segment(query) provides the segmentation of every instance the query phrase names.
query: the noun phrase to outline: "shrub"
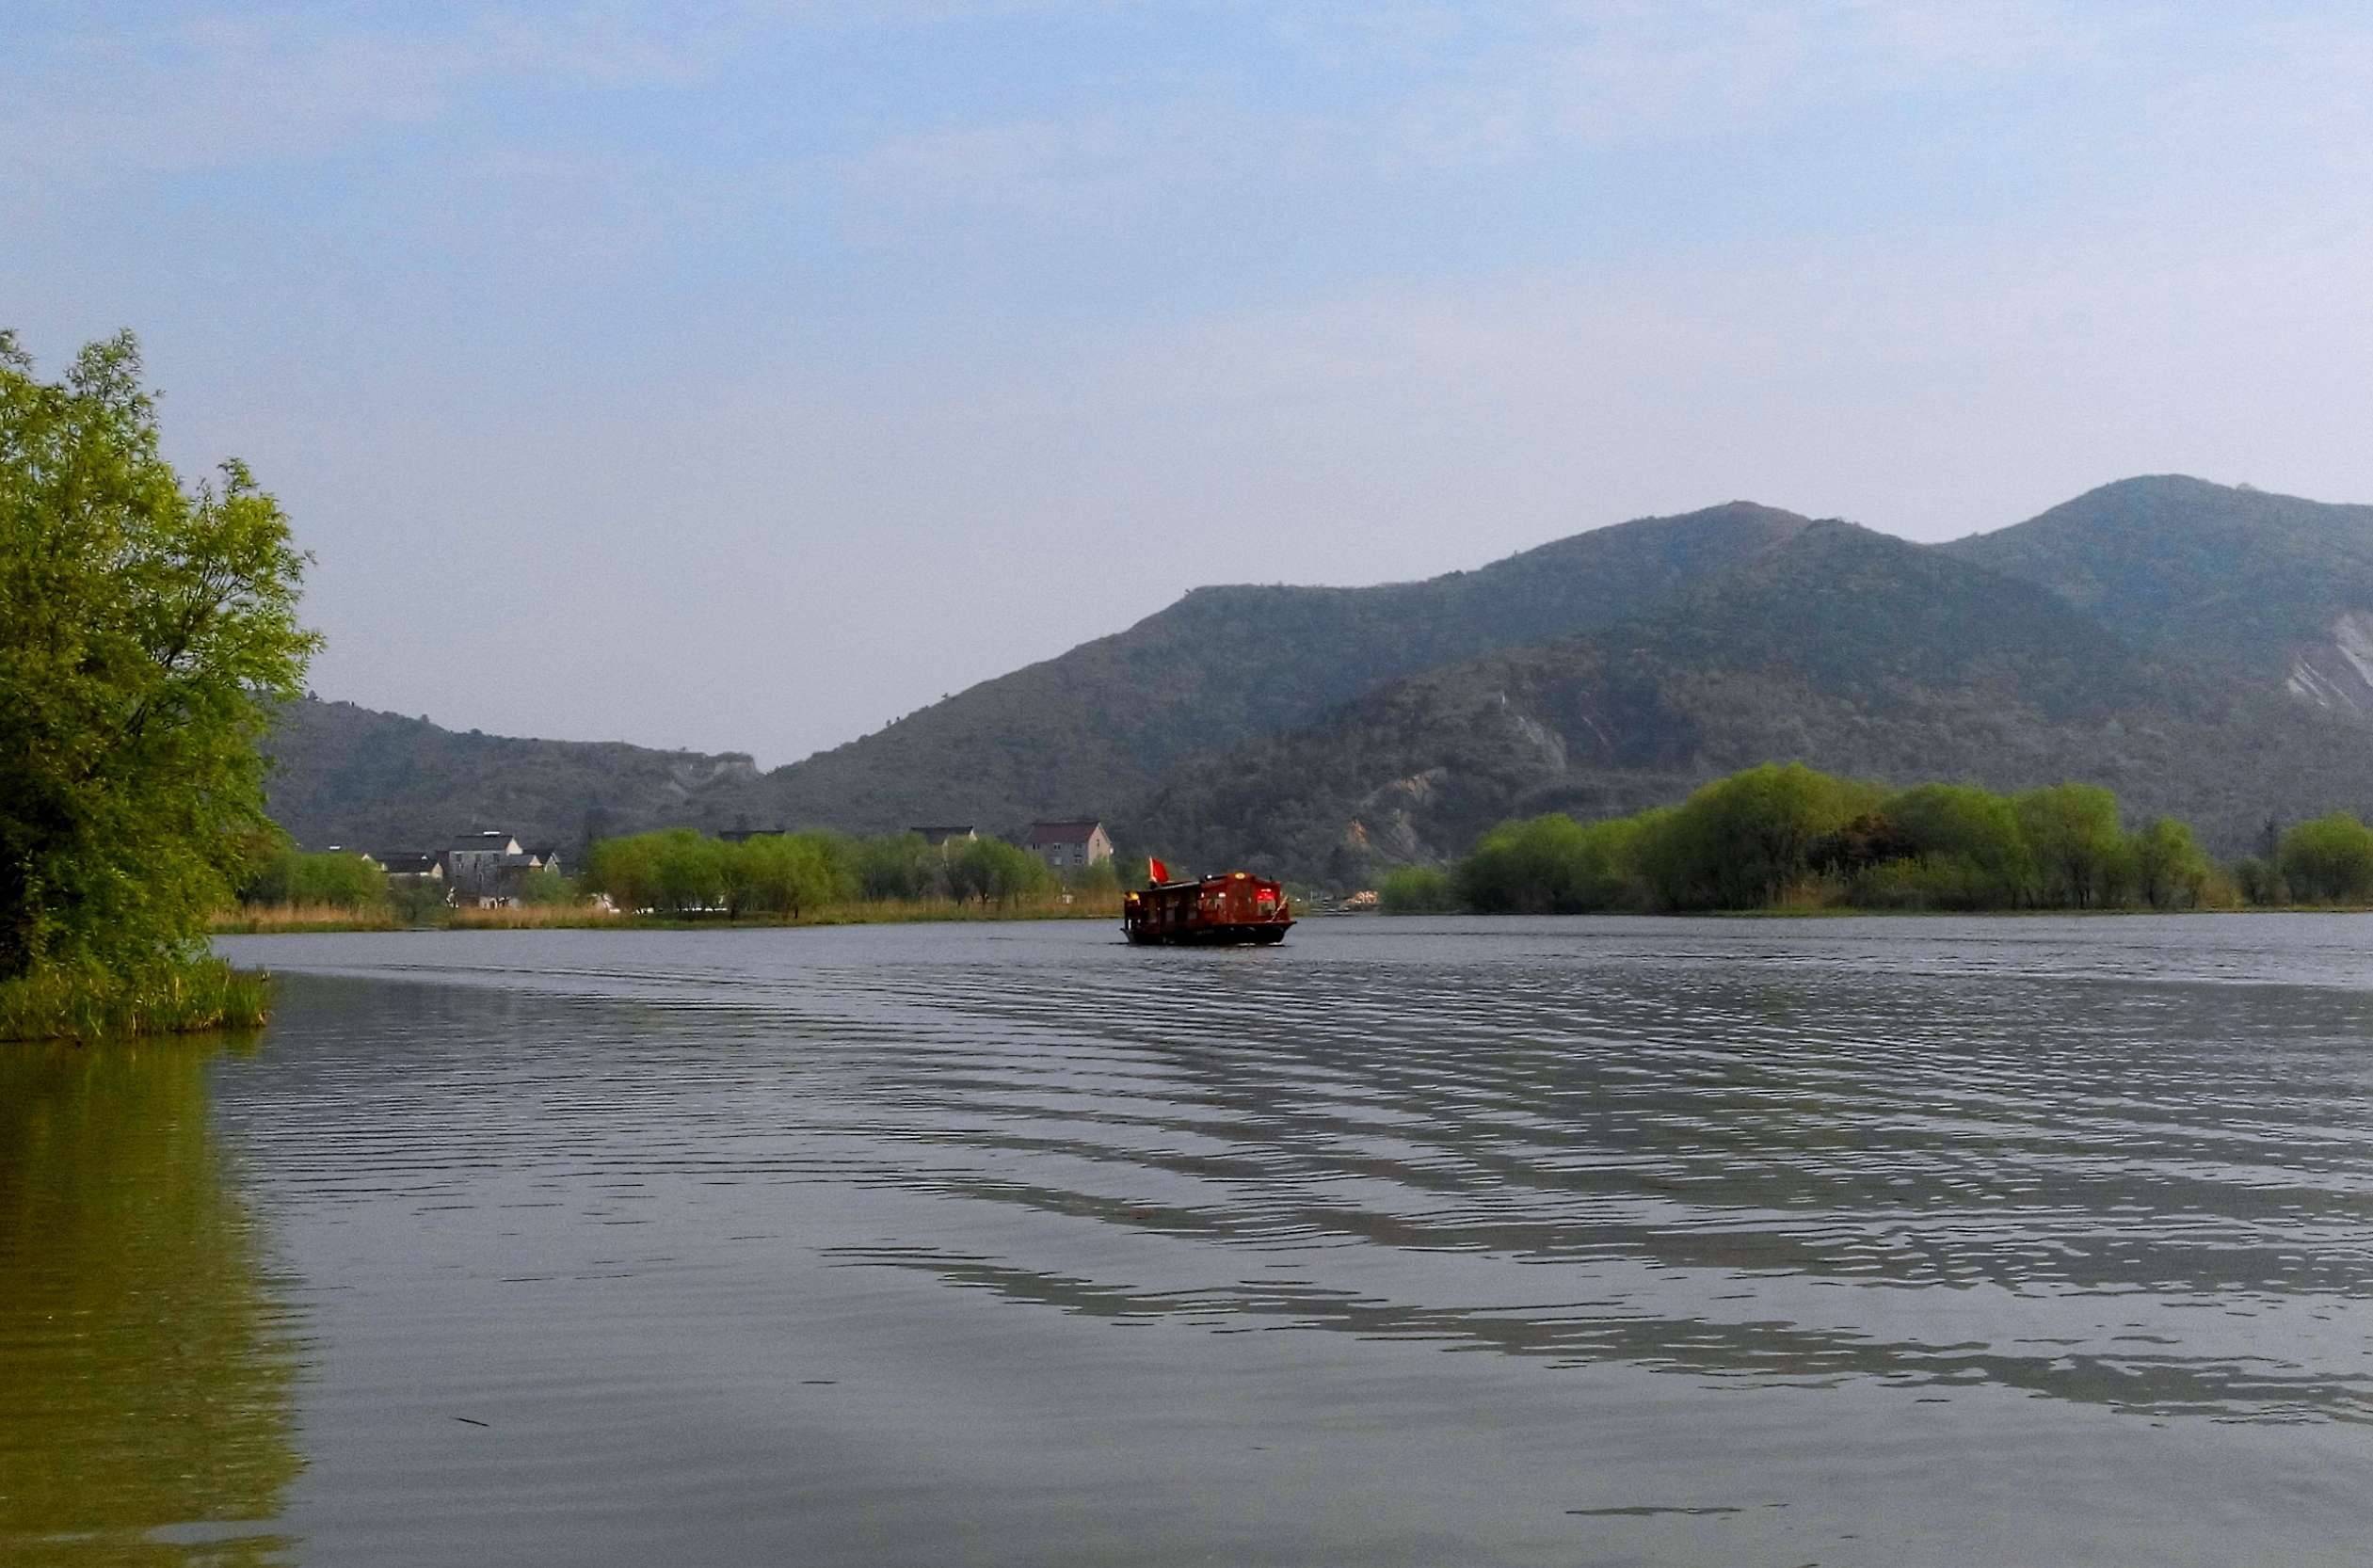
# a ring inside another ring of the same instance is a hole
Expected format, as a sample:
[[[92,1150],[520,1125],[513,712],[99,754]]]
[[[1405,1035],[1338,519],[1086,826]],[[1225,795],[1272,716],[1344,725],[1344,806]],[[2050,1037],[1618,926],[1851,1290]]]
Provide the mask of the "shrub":
[[[1379,891],[1379,904],[1384,913],[1401,915],[1451,913],[1459,907],[1458,895],[1451,874],[1437,868],[1410,866],[1395,870],[1383,880]]]
[[[2303,902],[2334,903],[2373,903],[2373,832],[2351,814],[2336,813],[2296,825],[2282,837],[2279,852],[2280,872],[2292,896]]]

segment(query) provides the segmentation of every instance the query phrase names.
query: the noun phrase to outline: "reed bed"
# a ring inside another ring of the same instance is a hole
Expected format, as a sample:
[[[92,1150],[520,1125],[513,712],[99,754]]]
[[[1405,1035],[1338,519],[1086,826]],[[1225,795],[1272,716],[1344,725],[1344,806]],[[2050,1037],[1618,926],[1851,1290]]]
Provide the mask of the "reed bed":
[[[181,1033],[259,1027],[269,1016],[272,990],[269,977],[210,959],[185,965],[165,966],[124,976],[94,965],[70,965],[40,968],[26,976],[0,984],[0,1040],[92,1040],[142,1034]]]
[[[589,904],[444,907],[409,926],[391,907],[361,908],[322,904],[249,904],[217,914],[209,928],[215,935],[260,935],[334,932],[378,932],[412,928],[468,930],[601,929],[689,929],[729,926],[789,926],[1050,920],[1119,920],[1123,904],[1120,893],[1076,894],[1067,904],[1056,894],[998,904],[946,899],[851,901],[822,905],[794,914],[702,912],[681,913],[628,913]]]
[[[450,911],[446,924],[455,929],[681,929],[1071,919],[1120,919],[1121,898],[1115,895],[1079,895],[1068,905],[1054,897],[986,904],[944,899],[858,901],[832,904],[792,914],[702,912],[681,913],[632,913],[605,910],[589,904],[460,908]]]
[[[210,923],[209,930],[216,935],[251,935],[305,932],[360,932],[397,930],[401,923],[389,906],[359,906],[316,903],[292,903],[243,905],[218,913]]]

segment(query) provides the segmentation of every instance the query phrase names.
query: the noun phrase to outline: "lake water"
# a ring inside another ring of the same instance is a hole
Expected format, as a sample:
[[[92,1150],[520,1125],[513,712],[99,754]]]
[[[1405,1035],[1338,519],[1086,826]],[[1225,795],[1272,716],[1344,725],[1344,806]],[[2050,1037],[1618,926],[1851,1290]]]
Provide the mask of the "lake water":
[[[414,934],[232,939],[224,951],[288,976],[278,1018],[258,1041],[0,1049],[0,1560],[15,1564],[1463,1564],[2362,1563],[2373,1557],[2373,919],[2271,917],[1977,921],[1310,920],[1277,950],[1139,952],[1091,923],[669,933]]]

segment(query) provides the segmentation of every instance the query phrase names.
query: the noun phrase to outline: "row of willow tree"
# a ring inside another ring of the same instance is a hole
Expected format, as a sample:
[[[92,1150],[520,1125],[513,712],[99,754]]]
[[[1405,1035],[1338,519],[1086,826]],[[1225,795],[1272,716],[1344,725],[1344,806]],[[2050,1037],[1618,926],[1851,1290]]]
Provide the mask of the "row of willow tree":
[[[953,840],[936,846],[916,833],[855,839],[823,832],[768,834],[730,842],[685,828],[599,840],[589,854],[583,886],[587,892],[604,894],[621,909],[673,915],[798,918],[828,907],[858,903],[950,903],[1006,906],[1052,896],[1062,890],[1107,893],[1117,888],[1116,872],[1109,862],[1087,868],[1063,883],[1039,857],[1018,845],[993,839]]]
[[[2373,903],[2373,829],[2344,814],[2301,824],[2281,837],[2274,858],[2217,867],[2184,823],[2164,817],[2129,832],[2111,791],[2066,783],[2006,796],[1974,785],[1932,783],[1896,791],[1794,765],[1764,765],[1707,785],[1680,805],[1588,824],[1559,814],[1506,823],[1485,834],[1469,856],[1450,869],[1408,868],[1386,879],[1381,901],[1390,912],[1576,913],[1612,911],[1716,911],[1833,905],[1878,910],[2176,909],[2253,903]]]

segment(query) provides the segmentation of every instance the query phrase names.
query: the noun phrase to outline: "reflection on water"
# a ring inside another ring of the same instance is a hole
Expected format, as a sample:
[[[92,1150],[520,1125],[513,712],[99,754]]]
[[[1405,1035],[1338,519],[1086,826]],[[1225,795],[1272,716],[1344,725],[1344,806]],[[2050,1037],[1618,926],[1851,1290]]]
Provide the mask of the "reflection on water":
[[[1286,948],[1242,953],[1139,952],[1089,927],[348,936],[233,944],[295,972],[268,1052],[224,1082],[217,1112],[318,1348],[283,1524],[325,1561],[1433,1562],[2355,1561],[2373,1468],[2373,921],[1309,922]],[[251,1344],[270,1345],[276,1320],[251,1286]]]
[[[287,1322],[265,1282],[262,1245],[247,1209],[230,1187],[208,1112],[208,1068],[220,1046],[183,1041],[92,1048],[58,1046],[0,1047],[0,1560],[12,1563],[259,1563],[282,1560],[287,1542],[275,1527],[299,1466],[293,1430],[295,1365]]]

